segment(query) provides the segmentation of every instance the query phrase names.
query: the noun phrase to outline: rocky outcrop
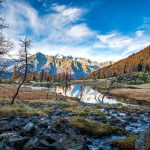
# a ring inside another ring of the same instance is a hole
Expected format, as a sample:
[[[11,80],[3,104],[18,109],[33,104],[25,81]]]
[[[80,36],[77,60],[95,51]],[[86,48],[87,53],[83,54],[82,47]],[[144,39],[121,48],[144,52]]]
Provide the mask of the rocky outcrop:
[[[137,138],[135,145],[135,150],[150,150],[150,129],[146,131],[141,133]]]
[[[14,116],[6,119],[0,118],[0,127],[1,125],[0,132],[0,150],[31,150],[35,149],[40,150],[64,150],[68,149],[68,147],[72,148],[72,150],[88,150],[88,147],[86,143],[87,139],[86,140],[85,136],[79,134],[73,129],[66,124],[68,120],[62,118],[60,112],[59,112],[59,116],[57,116],[58,113],[53,113],[55,114],[45,117],[40,116],[38,117],[22,117]],[[61,114],[66,116],[64,113]],[[19,123],[21,122],[22,124]]]

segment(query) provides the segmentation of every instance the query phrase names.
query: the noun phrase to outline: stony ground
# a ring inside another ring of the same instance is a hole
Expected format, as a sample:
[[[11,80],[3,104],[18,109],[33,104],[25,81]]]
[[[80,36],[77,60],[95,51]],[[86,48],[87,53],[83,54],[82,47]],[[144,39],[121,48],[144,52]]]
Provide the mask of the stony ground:
[[[105,144],[100,143],[95,147],[94,143],[97,139],[99,141],[104,138],[110,137],[116,135],[124,138],[122,139],[112,140],[106,140],[107,144],[109,144],[109,149],[113,149],[125,147],[126,149],[130,150],[134,149],[135,139],[142,129],[148,125],[149,108],[142,109],[138,107],[126,107],[122,105],[105,105],[103,104],[93,105],[66,100],[60,98],[57,100],[25,100],[21,102],[17,101],[14,105],[10,105],[10,99],[0,99],[0,149],[5,150],[60,150],[68,149],[75,150],[82,150],[95,149],[104,150],[106,149]]]

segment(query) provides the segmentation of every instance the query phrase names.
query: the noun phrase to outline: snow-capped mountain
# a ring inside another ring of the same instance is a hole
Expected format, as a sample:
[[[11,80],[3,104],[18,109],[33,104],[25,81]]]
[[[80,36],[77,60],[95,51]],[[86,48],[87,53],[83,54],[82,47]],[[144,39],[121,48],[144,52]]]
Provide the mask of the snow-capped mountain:
[[[41,53],[36,53],[35,55],[31,56],[31,59],[34,66],[36,72],[41,72],[42,69],[47,72],[51,72],[51,74],[56,75],[66,72],[66,69],[68,73],[72,74],[72,75],[74,78],[85,77],[90,74],[94,71],[95,71],[102,67],[112,64],[112,62],[110,61],[102,63],[96,62],[98,61],[93,61],[89,59],[83,58],[79,58],[70,56],[66,56],[59,54],[53,56],[45,55]]]
[[[109,65],[113,63],[110,61],[105,62],[101,63],[97,62],[98,61],[93,61],[89,59],[76,57],[68,56],[66,56],[59,54],[53,56],[45,55],[41,53],[37,53],[29,57],[29,59],[28,59],[32,65],[34,69],[34,72],[40,73],[42,70],[42,68],[45,72],[49,72],[53,75],[56,75],[64,73],[67,71],[68,73],[72,75],[73,78],[76,78],[85,77],[95,71],[101,68]],[[6,76],[10,78],[14,70],[14,67],[17,62],[13,60],[8,60],[9,64],[8,67],[7,71],[8,69],[9,77],[8,75]]]

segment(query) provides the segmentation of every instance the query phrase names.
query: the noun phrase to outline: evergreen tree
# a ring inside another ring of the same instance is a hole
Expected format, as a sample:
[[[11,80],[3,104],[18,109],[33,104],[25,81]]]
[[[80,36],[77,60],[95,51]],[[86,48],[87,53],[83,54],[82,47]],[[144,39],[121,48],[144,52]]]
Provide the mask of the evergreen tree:
[[[44,81],[44,69],[42,69],[40,75],[40,82]]]
[[[148,72],[150,71],[150,66],[147,64],[145,67],[145,71]]]
[[[141,72],[143,68],[143,66],[140,62],[140,64],[138,64],[137,69],[138,72]]]

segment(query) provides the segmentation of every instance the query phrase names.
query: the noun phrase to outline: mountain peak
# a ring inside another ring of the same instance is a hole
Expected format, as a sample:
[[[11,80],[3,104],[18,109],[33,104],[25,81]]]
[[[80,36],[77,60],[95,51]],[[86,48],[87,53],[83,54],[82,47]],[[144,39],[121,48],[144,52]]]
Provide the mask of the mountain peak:
[[[70,55],[71,56],[66,56],[62,54],[59,53],[53,56],[56,58],[67,59],[73,60],[74,58]]]
[[[62,54],[58,53],[55,55],[54,56],[54,57],[58,58],[62,58],[66,57]]]

